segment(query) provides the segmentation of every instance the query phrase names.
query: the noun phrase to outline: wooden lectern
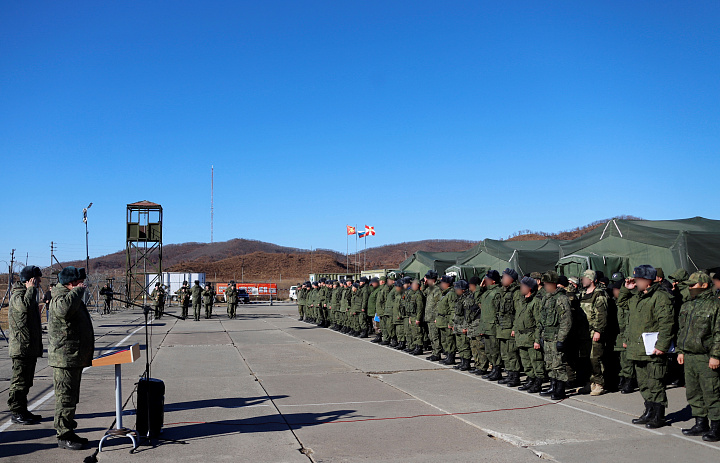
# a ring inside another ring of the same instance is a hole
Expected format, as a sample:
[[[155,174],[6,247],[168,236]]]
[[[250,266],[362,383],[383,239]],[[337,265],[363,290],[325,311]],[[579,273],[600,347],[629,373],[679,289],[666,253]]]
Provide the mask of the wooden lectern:
[[[111,365],[115,365],[115,392],[116,414],[116,424],[115,429],[108,430],[100,441],[99,446],[99,451],[102,452],[102,447],[105,440],[112,437],[126,437],[132,440],[133,446],[133,450],[137,449],[138,444],[136,431],[123,427],[122,422],[122,403],[121,380],[121,365],[125,363],[130,363],[134,362],[140,358],[140,348],[138,342],[128,347],[112,351],[92,360],[92,367]]]

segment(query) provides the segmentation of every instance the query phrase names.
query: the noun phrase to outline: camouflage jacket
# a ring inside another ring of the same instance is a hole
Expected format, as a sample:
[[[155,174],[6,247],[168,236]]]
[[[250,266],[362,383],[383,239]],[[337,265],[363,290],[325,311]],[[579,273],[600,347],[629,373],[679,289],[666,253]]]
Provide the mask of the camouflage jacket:
[[[427,287],[424,292],[425,296],[425,308],[424,321],[429,323],[433,323],[437,317],[438,304],[442,296],[442,291],[437,285],[433,285]]]
[[[201,302],[203,289],[198,285],[193,285],[191,292],[192,298],[194,303],[198,304]]]
[[[164,304],[165,300],[165,292],[163,288],[157,289],[157,288],[152,291],[150,297],[153,301],[153,305],[156,306],[161,306]]]
[[[404,308],[405,295],[406,291],[401,288],[401,291],[394,290],[395,294],[392,311],[393,321],[394,324],[403,324],[405,315]]]
[[[481,334],[486,335],[495,336],[497,328],[497,313],[500,302],[501,296],[498,285],[492,285],[482,294],[480,308],[481,308],[480,329]]]
[[[368,312],[368,302],[371,290],[372,289],[370,285],[366,283],[358,289],[358,293],[361,294],[361,304],[362,312]]]
[[[37,300],[37,288],[33,287],[27,288],[24,283],[17,282],[13,285],[9,303],[8,316],[8,326],[10,331],[9,342],[9,357],[14,358],[30,358],[41,357],[43,353],[41,320]]]
[[[624,341],[627,345],[627,358],[631,360],[647,361],[651,358],[646,353],[642,333],[655,332],[659,333],[655,348],[663,352],[668,352],[673,338],[674,319],[672,305],[669,295],[659,287],[659,283],[654,283],[644,292],[631,292],[624,285],[621,289],[617,304],[628,302],[628,317],[624,331]]]
[[[405,306],[406,312],[406,316],[411,317],[416,320],[424,320],[425,304],[425,298],[423,292],[420,290],[414,290],[410,289],[405,292],[406,298]]]
[[[190,289],[184,286],[179,289],[176,293],[178,297],[178,301],[184,306],[186,306],[190,301]]]
[[[362,287],[351,293],[350,306],[350,312],[353,314],[365,313],[363,311],[363,295],[361,292]]]
[[[497,323],[496,336],[500,339],[510,339],[514,321],[517,305],[519,305],[521,294],[519,290],[519,285],[516,281],[508,286],[500,288],[500,302],[496,313]]]
[[[83,300],[85,288],[77,287],[71,290],[59,284],[52,291],[52,299],[50,303],[49,336],[48,362],[51,367],[68,368],[86,367],[91,365],[94,352],[94,332],[91,318]]]
[[[712,290],[708,289],[693,299],[683,304],[680,311],[677,349],[679,353],[706,354],[720,360],[720,300],[714,295]]]
[[[368,303],[367,309],[368,315],[373,316],[377,313],[377,298],[379,294],[380,290],[380,286],[374,289],[371,285],[369,292]]]
[[[226,302],[229,304],[237,304],[238,302],[238,293],[236,288],[232,286],[229,286],[224,290]]]
[[[297,304],[300,305],[305,305],[306,301],[306,292],[305,288],[299,288],[297,292]]]
[[[627,299],[621,304],[619,300],[615,300],[617,323],[617,335],[614,350],[619,351],[626,350],[623,346],[625,338],[625,334],[624,334],[627,323],[629,309]]]
[[[340,311],[340,301],[343,289],[339,287],[337,288],[333,288],[331,292],[329,301],[328,306],[332,311]]]
[[[386,301],[392,289],[388,284],[386,284],[379,287],[379,291],[377,295],[376,304],[376,313],[380,316],[384,316],[385,314]]]
[[[452,324],[454,332],[457,334],[463,334],[462,329],[469,329],[473,311],[477,306],[475,301],[474,294],[468,290],[463,293],[462,295],[458,296],[455,302],[454,315],[454,319]]]
[[[346,286],[342,290],[340,297],[340,309],[343,313],[349,311],[350,307],[351,300],[352,294],[352,290]]]
[[[393,308],[397,294],[393,285],[388,285],[388,289],[384,299],[383,316],[389,317],[393,317]]]
[[[565,289],[559,288],[553,294],[547,293],[542,301],[542,306],[536,321],[539,324],[540,336],[542,340],[551,342],[556,341],[564,342],[567,338],[572,328],[572,312],[569,300],[565,293]]]
[[[214,289],[210,288],[212,289],[207,289],[202,291],[202,295],[203,303],[207,306],[214,305],[215,293]]]
[[[534,343],[540,343],[540,333],[539,324],[535,321],[541,316],[542,300],[537,291],[534,291],[530,296],[521,298],[517,306],[513,328],[515,335],[515,339],[517,347],[523,347],[530,348],[534,346]]]
[[[606,332],[607,324],[608,302],[606,290],[598,287],[590,294],[584,293],[579,294],[579,303],[581,310],[578,314],[578,320],[582,320],[582,327],[593,332],[598,332],[602,334]],[[582,332],[578,334],[584,335]]]
[[[439,328],[447,329],[454,321],[454,313],[455,303],[457,296],[452,287],[445,290],[441,290],[440,298],[436,307],[437,315],[435,320],[436,324]]]
[[[318,307],[326,307],[329,302],[330,297],[330,290],[331,289],[326,286],[324,286],[318,290],[319,294],[318,295]]]

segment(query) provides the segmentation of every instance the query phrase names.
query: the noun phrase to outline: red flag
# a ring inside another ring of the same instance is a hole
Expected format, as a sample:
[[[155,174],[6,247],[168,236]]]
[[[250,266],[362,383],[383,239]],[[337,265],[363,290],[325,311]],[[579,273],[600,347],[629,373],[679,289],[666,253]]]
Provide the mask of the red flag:
[[[347,228],[347,235],[354,235],[356,232],[356,228],[348,225]]]
[[[374,236],[375,234],[374,226],[372,227],[365,225],[365,235],[367,235]]]

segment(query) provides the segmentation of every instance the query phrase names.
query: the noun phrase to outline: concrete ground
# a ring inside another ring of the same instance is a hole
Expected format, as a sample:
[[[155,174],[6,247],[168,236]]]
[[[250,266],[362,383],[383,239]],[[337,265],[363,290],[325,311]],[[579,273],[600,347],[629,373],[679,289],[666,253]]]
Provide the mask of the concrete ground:
[[[136,461],[179,462],[190,461],[315,462],[460,462],[475,461],[522,462],[546,459],[571,462],[710,461],[720,460],[720,445],[681,435],[680,428],[688,425],[691,419],[682,389],[669,389],[671,426],[654,431],[629,423],[643,408],[640,394],[607,394],[599,397],[577,396],[558,403],[512,389],[382,346],[297,321],[295,304],[278,303],[240,306],[237,320],[228,320],[223,306],[216,307],[217,317],[197,322],[166,317],[153,322],[150,347],[147,351],[141,313],[125,310],[108,316],[94,316],[98,356],[115,346],[141,342],[143,359],[123,367],[124,425],[134,428],[134,386],[144,369],[145,352],[152,352],[151,376],[166,382],[164,440],[141,446],[132,456],[128,439],[113,439],[97,457],[99,461],[117,462]],[[46,417],[38,426],[11,426],[7,410],[0,411],[0,457],[4,461],[80,461],[94,452],[92,448],[78,452],[58,449],[52,423],[54,404],[51,370],[45,357],[39,361],[30,400],[34,412]],[[94,367],[84,373],[78,415],[78,434],[88,437],[94,447],[114,420],[113,367]],[[6,344],[0,340],[0,392],[6,397],[11,369]],[[177,314],[177,306],[167,310]]]

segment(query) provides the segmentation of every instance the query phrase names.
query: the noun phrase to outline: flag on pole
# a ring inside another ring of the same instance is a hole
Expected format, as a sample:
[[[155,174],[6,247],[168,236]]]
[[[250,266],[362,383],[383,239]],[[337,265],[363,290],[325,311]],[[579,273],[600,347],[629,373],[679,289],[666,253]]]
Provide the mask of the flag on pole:
[[[347,225],[347,235],[354,235],[356,232],[356,228],[351,226]]]
[[[365,234],[370,236],[374,236],[375,234],[375,232],[374,227],[370,227],[366,225],[365,226]]]
[[[361,231],[357,233],[359,238],[364,238],[368,235],[366,231]]]

